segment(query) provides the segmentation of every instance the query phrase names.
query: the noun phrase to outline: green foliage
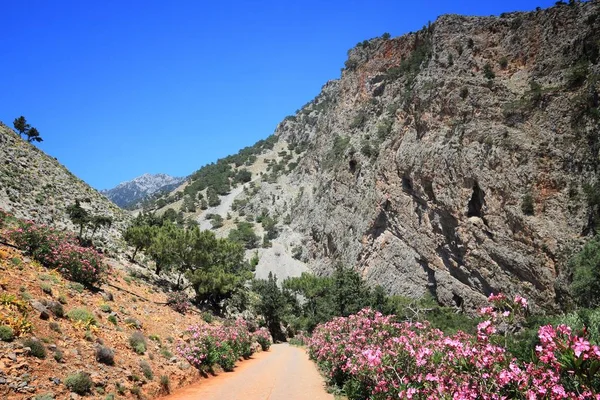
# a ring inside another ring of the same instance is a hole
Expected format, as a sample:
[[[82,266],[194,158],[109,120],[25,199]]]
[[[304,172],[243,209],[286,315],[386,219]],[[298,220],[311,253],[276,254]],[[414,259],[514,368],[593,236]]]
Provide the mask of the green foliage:
[[[389,38],[391,37],[390,33],[386,32],[383,34],[382,34],[381,38],[385,40],[391,39]]]
[[[61,363],[63,360],[64,356],[63,352],[59,349],[56,349],[53,356],[56,362]]]
[[[135,248],[131,258],[134,262],[137,254],[137,252],[148,247],[152,244],[152,240],[155,233],[155,229],[149,225],[139,225],[134,222],[134,224],[127,228],[122,238],[131,246]]]
[[[88,212],[81,206],[80,202],[77,198],[74,204],[68,206],[66,210],[69,217],[73,223],[75,225],[80,227],[79,236],[80,239],[83,239],[83,230],[90,220],[90,216]]]
[[[403,60],[398,67],[395,67],[388,70],[386,74],[386,79],[391,80],[395,80],[403,76],[406,78],[406,85],[407,87],[411,86],[422,67],[424,63],[431,58],[432,50],[432,46],[429,34],[425,31],[419,31],[415,38],[414,49],[410,56]]]
[[[169,376],[165,375],[162,375],[160,378],[160,384],[161,390],[165,393],[169,394],[171,390],[170,381]]]
[[[118,324],[117,317],[114,315],[108,315],[110,316],[106,319],[114,325],[116,326]]]
[[[0,340],[2,341],[9,342],[13,340],[15,335],[14,334],[12,327],[5,325],[0,325]]]
[[[28,355],[34,356],[34,357],[42,359],[46,358],[47,353],[45,348],[43,344],[40,340],[33,338],[28,338],[23,341],[23,347],[29,348]]]
[[[486,79],[491,80],[495,78],[495,74],[492,67],[490,63],[486,63],[483,68],[483,74]]]
[[[377,135],[378,139],[382,141],[386,139],[390,134],[392,129],[393,123],[393,119],[389,118],[385,118],[385,119],[378,123],[376,128],[377,130]]]
[[[219,205],[220,203],[221,202],[217,192],[214,188],[211,187],[207,189],[207,194],[208,204],[210,207],[214,207]]]
[[[600,237],[596,236],[587,243],[583,248],[570,262],[570,266],[573,271],[573,281],[571,285],[571,290],[575,301],[579,306],[587,308],[596,308],[600,307]]]
[[[149,363],[145,360],[141,360],[140,363],[140,367],[145,378],[149,380],[153,380],[154,377],[152,369]]]
[[[146,352],[147,346],[146,340],[144,336],[141,332],[137,331],[131,334],[129,338],[129,344],[134,351],[138,354],[143,354]]]
[[[589,72],[589,68],[587,60],[585,60],[580,62],[570,69],[568,72],[566,82],[567,80],[567,88],[574,89],[582,85],[587,79]]]
[[[27,136],[27,140],[30,144],[32,141],[39,142],[44,141],[40,136],[39,131],[35,128],[30,126],[27,122],[24,116],[20,116],[13,121],[13,125],[15,129],[21,135],[25,134]]]
[[[82,323],[84,326],[97,325],[97,321],[93,314],[88,310],[84,308],[74,308],[67,313],[68,318],[73,321]]]
[[[258,245],[258,236],[254,232],[253,228],[253,224],[246,222],[238,222],[236,229],[230,230],[228,238],[232,241],[238,243],[244,246],[245,248],[250,249],[256,248]]]
[[[583,190],[585,194],[588,205],[589,212],[590,228],[595,231],[596,227],[600,225],[600,183],[598,182],[592,184],[583,184]]]
[[[533,215],[534,213],[534,204],[533,197],[530,193],[526,193],[522,200],[521,207],[522,212],[526,215]]]
[[[78,373],[70,375],[66,378],[64,382],[66,387],[72,392],[76,393],[80,395],[84,395],[89,392],[90,392],[93,386],[93,382],[89,374],[85,372],[78,372]]]
[[[502,70],[506,69],[508,65],[508,60],[506,56],[503,56],[499,61],[499,65]]]
[[[253,288],[260,296],[260,301],[257,307],[257,311],[265,318],[266,324],[274,340],[285,340],[285,336],[281,329],[281,323],[284,318],[288,301],[283,291],[278,286],[276,277],[269,271],[268,280],[258,280],[253,283]]]
[[[96,361],[110,366],[114,365],[114,351],[111,349],[107,347],[103,346],[100,346],[96,348],[95,355]]]
[[[349,125],[351,129],[357,129],[362,128],[367,120],[367,115],[365,111],[364,110],[360,110]]]

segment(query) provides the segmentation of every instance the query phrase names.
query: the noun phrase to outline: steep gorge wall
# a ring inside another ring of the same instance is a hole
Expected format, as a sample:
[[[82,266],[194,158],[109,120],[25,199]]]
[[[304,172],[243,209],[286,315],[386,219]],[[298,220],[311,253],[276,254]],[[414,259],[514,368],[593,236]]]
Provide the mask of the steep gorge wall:
[[[302,235],[303,257],[314,272],[328,274],[337,261],[354,267],[367,279],[394,293],[417,297],[429,291],[445,304],[473,306],[491,292],[522,293],[544,308],[560,303],[567,271],[566,260],[590,234],[590,213],[583,186],[596,181],[599,142],[598,99],[599,86],[600,4],[596,1],[524,13],[511,13],[496,17],[443,16],[423,30],[394,39],[375,38],[351,50],[340,80],[328,82],[316,99],[280,124],[275,134],[290,143],[308,147],[295,170],[287,178],[271,208],[292,207],[292,229]],[[528,198],[532,199],[533,213],[527,211]]]

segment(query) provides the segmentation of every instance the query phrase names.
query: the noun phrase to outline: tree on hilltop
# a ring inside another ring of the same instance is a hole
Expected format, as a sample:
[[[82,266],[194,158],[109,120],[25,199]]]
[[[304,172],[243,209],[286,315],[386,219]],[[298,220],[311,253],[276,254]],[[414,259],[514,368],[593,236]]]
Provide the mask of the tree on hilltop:
[[[27,136],[27,140],[30,144],[32,141],[39,142],[44,141],[40,136],[39,131],[35,128],[30,126],[27,122],[24,116],[20,116],[13,121],[13,126],[18,132],[20,136],[25,135]]]

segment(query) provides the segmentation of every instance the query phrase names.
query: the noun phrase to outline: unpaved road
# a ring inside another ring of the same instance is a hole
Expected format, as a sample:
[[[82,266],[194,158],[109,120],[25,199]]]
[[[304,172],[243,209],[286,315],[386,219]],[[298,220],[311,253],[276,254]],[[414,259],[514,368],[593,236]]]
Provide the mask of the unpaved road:
[[[309,359],[304,350],[285,344],[276,344],[271,347],[270,351],[255,354],[252,359],[241,362],[232,373],[223,373],[178,390],[160,400],[327,400],[334,400],[333,396],[325,391],[325,385],[315,366]]]

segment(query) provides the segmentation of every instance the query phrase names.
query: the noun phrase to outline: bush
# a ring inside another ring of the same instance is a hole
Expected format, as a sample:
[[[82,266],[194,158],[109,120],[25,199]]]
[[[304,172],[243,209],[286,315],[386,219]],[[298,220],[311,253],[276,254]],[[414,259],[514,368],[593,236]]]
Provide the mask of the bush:
[[[114,325],[116,326],[118,324],[117,317],[114,315],[108,315],[110,316],[106,319]]]
[[[495,78],[495,74],[490,64],[488,63],[486,63],[483,68],[483,73],[485,78],[491,80]]]
[[[101,346],[97,348],[96,347],[96,352],[95,356],[97,361],[104,364],[111,366],[114,365],[114,351],[107,347]]]
[[[3,341],[8,342],[13,340],[14,338],[14,333],[13,329],[9,326],[4,325],[0,325],[0,340]]]
[[[188,297],[185,293],[181,291],[176,291],[178,292],[173,292],[168,294],[167,299],[167,305],[173,309],[173,310],[182,314],[186,314],[190,307],[190,303]]]
[[[503,56],[499,61],[499,65],[503,70],[507,68],[508,64],[508,62],[507,57]]]
[[[272,342],[271,336],[269,330],[266,328],[262,327],[253,334],[255,340],[260,344],[263,351],[265,351],[269,350],[270,346],[271,346]]]
[[[153,373],[152,369],[149,363],[145,360],[141,360],[140,363],[140,367],[144,376],[149,380],[152,380],[154,376]]]
[[[138,354],[143,354],[146,352],[147,346],[146,340],[144,336],[141,332],[137,331],[136,330],[129,338],[129,343],[133,350]]]
[[[8,232],[9,238],[14,241],[17,246],[23,249],[46,267],[58,270],[62,275],[68,279],[85,285],[92,286],[100,282],[104,276],[105,270],[100,253],[93,249],[81,247],[73,236],[65,234],[43,225],[37,225],[30,221],[21,222],[18,228]]]
[[[69,319],[76,323],[81,325],[86,328],[90,326],[97,326],[97,321],[93,314],[88,310],[84,308],[75,308],[70,310],[67,315]]]
[[[162,375],[160,378],[160,386],[162,391],[168,394],[170,393],[171,389],[170,384],[170,380],[168,376],[166,375]]]
[[[30,355],[42,359],[46,358],[47,353],[45,348],[41,341],[37,339],[33,338],[29,338],[23,341],[23,346],[30,349],[27,355]]]
[[[93,383],[89,374],[85,372],[78,372],[78,373],[70,375],[65,379],[65,386],[72,392],[76,393],[80,395],[84,395],[89,392],[90,392],[93,386]]]
[[[573,281],[570,287],[575,301],[579,305],[586,308],[596,308],[600,307],[600,236],[596,236],[588,242],[578,254],[571,260],[569,264],[573,271]]]
[[[54,353],[54,359],[59,363],[63,361],[63,353],[60,349],[56,349]]]
[[[522,202],[521,207],[522,212],[526,215],[533,215],[534,213],[534,205],[533,196],[529,193],[527,193],[523,198]]]
[[[59,318],[63,318],[64,316],[64,309],[61,303],[59,302],[52,301],[47,304],[47,308],[57,317]]]
[[[236,360],[240,357],[248,357],[252,354],[251,345],[252,340],[245,321],[241,320],[236,320],[235,322],[220,326],[204,325],[198,325],[190,327],[187,331],[188,337],[187,341],[179,344],[177,350],[181,356],[187,360],[191,365],[202,371],[212,370],[212,367],[217,364],[221,366],[225,371],[230,371],[234,368]]]

